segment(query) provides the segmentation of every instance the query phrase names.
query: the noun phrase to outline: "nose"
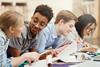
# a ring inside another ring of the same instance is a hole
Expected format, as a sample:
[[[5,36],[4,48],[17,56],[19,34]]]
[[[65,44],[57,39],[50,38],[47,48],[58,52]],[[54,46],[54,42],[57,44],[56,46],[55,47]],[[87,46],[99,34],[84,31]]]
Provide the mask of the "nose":
[[[70,27],[69,32],[72,32],[73,30],[73,28],[71,28]]]
[[[34,27],[37,31],[41,31],[42,28],[41,27],[39,23],[34,25],[36,26]]]
[[[39,28],[39,24],[38,22],[35,26],[35,27]]]
[[[87,35],[91,35],[92,33],[92,31],[89,31]]]

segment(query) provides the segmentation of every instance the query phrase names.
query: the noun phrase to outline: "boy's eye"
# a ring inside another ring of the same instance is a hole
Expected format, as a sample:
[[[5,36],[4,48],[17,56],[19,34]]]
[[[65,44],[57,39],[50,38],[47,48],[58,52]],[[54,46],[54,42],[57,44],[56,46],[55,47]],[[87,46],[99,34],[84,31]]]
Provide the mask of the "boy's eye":
[[[34,23],[37,23],[39,21],[36,19],[34,19]]]
[[[46,26],[47,25],[43,22],[42,21],[40,25],[42,26]]]

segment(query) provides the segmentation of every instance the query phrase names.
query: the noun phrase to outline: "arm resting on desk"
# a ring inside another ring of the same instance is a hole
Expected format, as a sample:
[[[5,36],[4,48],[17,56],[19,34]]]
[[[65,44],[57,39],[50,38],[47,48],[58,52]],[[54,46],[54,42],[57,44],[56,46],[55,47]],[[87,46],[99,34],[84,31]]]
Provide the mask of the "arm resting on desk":
[[[8,46],[7,54],[11,56],[12,57],[16,57],[20,55],[20,51],[15,48],[9,47]]]

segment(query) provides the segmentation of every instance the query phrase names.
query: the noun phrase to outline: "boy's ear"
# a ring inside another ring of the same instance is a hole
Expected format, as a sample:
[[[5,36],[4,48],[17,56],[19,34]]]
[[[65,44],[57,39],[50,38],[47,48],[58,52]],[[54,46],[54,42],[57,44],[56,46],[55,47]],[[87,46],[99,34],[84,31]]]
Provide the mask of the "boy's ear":
[[[14,33],[14,27],[10,26],[9,29],[10,32],[13,33]]]
[[[62,19],[61,18],[59,22],[60,24],[64,23],[64,20]]]

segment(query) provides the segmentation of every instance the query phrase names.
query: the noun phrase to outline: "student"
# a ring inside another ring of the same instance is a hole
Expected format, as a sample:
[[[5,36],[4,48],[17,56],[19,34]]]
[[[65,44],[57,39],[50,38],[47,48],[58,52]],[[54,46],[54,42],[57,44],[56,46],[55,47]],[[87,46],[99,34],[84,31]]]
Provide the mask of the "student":
[[[81,37],[84,41],[86,37],[89,38],[87,37],[92,37],[93,35],[93,33],[96,27],[96,20],[92,15],[88,14],[84,14],[84,15],[79,16],[78,21],[75,25],[77,31],[80,37]],[[91,50],[95,51],[95,49],[93,48],[88,47],[91,45],[87,45],[89,46],[80,50],[84,51],[82,50],[86,51],[84,50],[93,51]],[[88,44],[85,40],[84,45],[87,44],[85,45],[89,44],[89,42]]]
[[[36,51],[40,53],[44,52],[46,50],[51,47],[54,49],[54,54],[56,51],[60,51],[56,49],[55,48],[61,43],[57,43],[60,42],[57,40],[61,40],[59,39],[63,37],[61,36],[65,36],[69,34],[75,26],[74,25],[77,18],[73,13],[67,10],[61,10],[57,15],[54,23],[52,23],[48,24],[48,26],[40,32],[37,38],[39,38],[37,40]]]
[[[52,19],[53,15],[53,11],[52,10],[49,6],[45,5],[41,5],[37,6],[33,15],[31,18],[31,20],[29,24],[30,25],[25,25],[25,27],[21,35],[21,38],[13,38],[10,42],[8,51],[8,55],[14,56],[14,57],[18,56],[23,53],[29,51],[34,51],[34,47],[36,44],[35,45],[36,38],[36,34],[38,34],[43,28],[47,26],[48,22]]]
[[[22,55],[22,56],[17,57],[13,58],[15,57],[9,58],[7,58],[6,53],[8,46],[9,42],[9,38],[10,39],[14,37],[20,37],[21,35],[21,34],[23,27],[24,23],[24,19],[23,19],[22,15],[17,12],[13,11],[6,11],[8,12],[4,12],[4,13],[0,15],[0,67],[12,67],[17,66],[25,61],[29,61],[30,62],[38,58],[39,56],[39,54],[35,53],[36,52],[30,53],[29,54],[27,53]],[[30,57],[30,55],[33,55],[33,57]]]
[[[83,38],[87,36],[91,36],[93,33],[96,27],[96,20],[92,15],[88,14],[83,14],[85,15],[81,15],[78,19],[78,21],[75,25],[77,31],[80,37]]]

